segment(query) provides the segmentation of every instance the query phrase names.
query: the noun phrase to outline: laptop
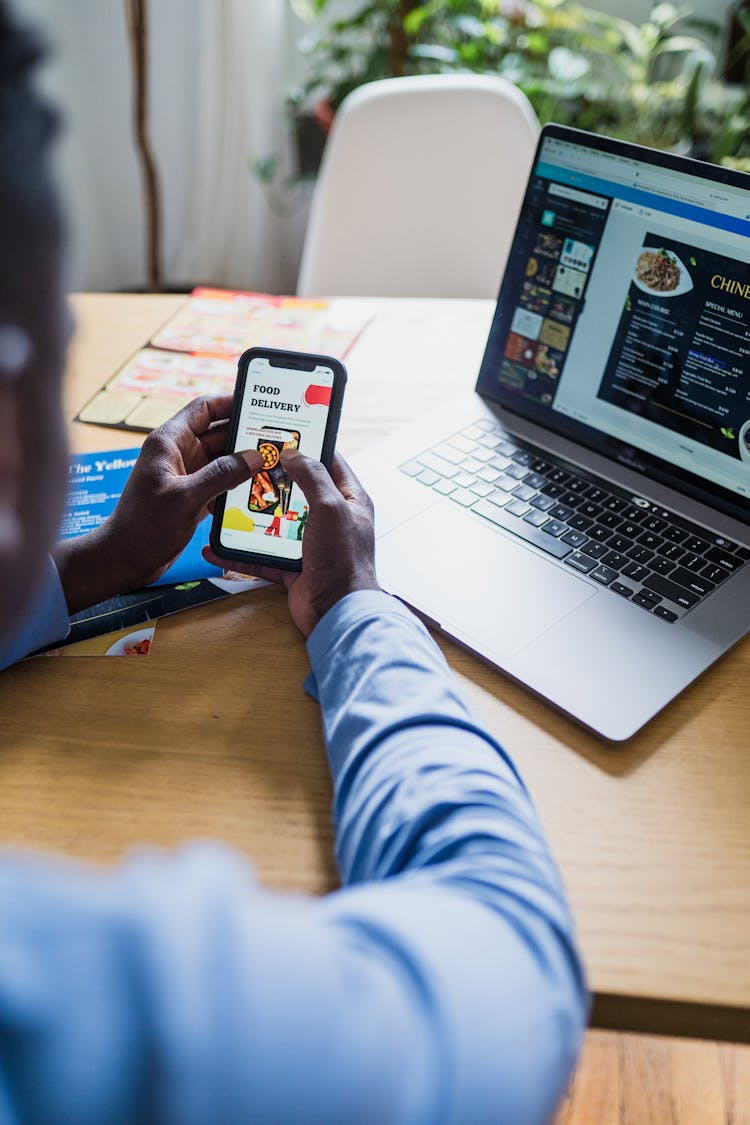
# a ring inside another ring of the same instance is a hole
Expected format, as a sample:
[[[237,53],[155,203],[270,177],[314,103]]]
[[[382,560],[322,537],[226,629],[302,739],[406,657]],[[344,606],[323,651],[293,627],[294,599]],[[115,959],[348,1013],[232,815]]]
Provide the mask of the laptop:
[[[375,502],[378,570],[381,583],[433,625],[607,740],[626,741],[750,629],[750,176],[553,124],[541,133],[474,392],[457,397],[355,459],[355,467]]]

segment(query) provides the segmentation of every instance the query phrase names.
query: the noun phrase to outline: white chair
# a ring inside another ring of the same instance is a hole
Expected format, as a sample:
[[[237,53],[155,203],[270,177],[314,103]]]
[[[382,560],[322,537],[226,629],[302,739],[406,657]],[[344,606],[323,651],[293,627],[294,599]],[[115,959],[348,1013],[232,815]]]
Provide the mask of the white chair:
[[[312,201],[297,289],[300,296],[349,295],[451,297],[496,297],[540,128],[528,100],[517,88],[497,76],[441,75],[390,79],[365,85],[346,97],[335,118]]]

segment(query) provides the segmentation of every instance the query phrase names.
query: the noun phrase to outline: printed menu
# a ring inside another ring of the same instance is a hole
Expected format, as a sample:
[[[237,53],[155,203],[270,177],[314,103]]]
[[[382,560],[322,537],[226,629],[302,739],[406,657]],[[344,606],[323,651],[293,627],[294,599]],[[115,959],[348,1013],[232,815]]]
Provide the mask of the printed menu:
[[[250,347],[260,346],[318,353],[343,359],[373,316],[372,306],[355,301],[310,299],[197,287],[176,314],[104,384],[77,415],[77,421],[138,431],[151,431],[194,398],[204,394],[231,394],[234,388],[239,355]]]

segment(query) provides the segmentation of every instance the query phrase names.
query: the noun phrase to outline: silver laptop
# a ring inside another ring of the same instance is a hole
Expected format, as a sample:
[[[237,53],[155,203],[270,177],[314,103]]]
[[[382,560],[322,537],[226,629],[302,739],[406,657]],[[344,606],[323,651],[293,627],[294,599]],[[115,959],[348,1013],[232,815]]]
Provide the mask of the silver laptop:
[[[507,264],[475,391],[449,403],[356,459],[354,464],[375,501],[380,581],[434,625],[608,740],[626,740],[750,630],[750,176],[554,125],[543,129]]]

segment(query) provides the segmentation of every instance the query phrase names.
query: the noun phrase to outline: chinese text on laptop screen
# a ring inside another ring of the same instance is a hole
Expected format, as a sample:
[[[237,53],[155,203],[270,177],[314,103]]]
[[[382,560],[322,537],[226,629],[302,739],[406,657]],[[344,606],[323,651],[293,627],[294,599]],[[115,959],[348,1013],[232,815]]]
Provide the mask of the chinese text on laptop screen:
[[[588,442],[640,469],[636,450],[704,482],[712,493],[719,489],[734,496],[743,510],[742,498],[750,496],[750,192],[730,183],[695,175],[640,158],[644,151],[610,143],[600,149],[562,136],[544,134],[519,222],[477,390],[562,432],[586,433]]]

